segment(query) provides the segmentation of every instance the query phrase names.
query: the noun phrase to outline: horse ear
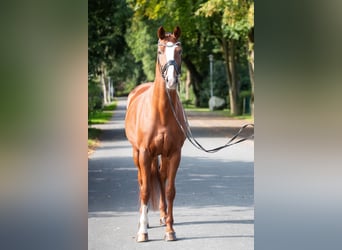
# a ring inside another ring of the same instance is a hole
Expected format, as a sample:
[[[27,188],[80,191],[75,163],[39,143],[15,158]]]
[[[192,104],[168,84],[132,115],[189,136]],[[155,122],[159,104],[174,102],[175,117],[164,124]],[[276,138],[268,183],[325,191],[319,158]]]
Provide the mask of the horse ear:
[[[181,34],[181,30],[179,26],[178,26],[174,29],[173,34],[177,40],[179,38]]]
[[[158,38],[160,39],[164,39],[165,37],[165,31],[163,27],[164,26],[160,26],[157,33],[158,34]]]

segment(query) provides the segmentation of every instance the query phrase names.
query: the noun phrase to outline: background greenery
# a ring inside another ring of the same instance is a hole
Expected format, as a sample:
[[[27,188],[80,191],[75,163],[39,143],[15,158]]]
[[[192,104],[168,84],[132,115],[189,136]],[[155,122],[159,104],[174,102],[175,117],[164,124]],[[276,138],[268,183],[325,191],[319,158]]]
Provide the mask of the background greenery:
[[[208,107],[208,102],[210,97],[209,54],[214,55],[214,66],[213,75],[214,95],[225,99],[229,109],[232,115],[240,115],[247,110],[243,108],[243,99],[240,94],[241,91],[248,91],[248,105],[253,108],[254,76],[254,1],[250,0],[185,0],[167,1],[153,0],[149,1],[141,0],[116,0],[108,1],[90,0],[88,6],[88,78],[89,98],[90,102],[88,114],[92,114],[94,110],[100,108],[112,100],[108,98],[109,84],[114,86],[116,96],[126,95],[137,85],[143,82],[154,81],[157,44],[157,37],[156,32],[159,26],[163,25],[165,29],[171,32],[176,25],[180,26],[182,30],[181,40],[183,48],[182,81],[180,95],[184,104],[193,104],[198,107]]]

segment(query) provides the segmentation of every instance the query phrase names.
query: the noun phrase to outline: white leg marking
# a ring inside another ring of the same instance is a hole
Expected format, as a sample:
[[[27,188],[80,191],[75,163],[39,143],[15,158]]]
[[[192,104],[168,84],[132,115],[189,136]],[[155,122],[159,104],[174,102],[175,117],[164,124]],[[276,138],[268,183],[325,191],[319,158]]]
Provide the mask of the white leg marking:
[[[140,221],[139,226],[140,224],[138,234],[143,234],[147,233],[148,218],[147,213],[147,207],[148,209],[147,205],[142,205],[141,209],[141,213],[139,223]]]

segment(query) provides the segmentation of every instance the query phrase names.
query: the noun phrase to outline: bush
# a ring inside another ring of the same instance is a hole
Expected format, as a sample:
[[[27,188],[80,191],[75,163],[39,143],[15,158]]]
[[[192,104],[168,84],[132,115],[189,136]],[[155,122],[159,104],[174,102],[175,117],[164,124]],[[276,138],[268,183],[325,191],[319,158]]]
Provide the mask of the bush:
[[[102,90],[99,84],[100,83],[98,83],[94,81],[89,81],[88,84],[88,121],[91,116],[91,115],[97,111],[98,111],[102,110],[103,106],[103,97]]]

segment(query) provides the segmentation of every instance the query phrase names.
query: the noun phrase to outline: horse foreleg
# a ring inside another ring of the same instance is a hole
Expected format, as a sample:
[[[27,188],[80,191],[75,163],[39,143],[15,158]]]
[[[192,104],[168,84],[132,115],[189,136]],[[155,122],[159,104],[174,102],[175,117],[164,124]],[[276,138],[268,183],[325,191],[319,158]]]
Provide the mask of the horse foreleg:
[[[173,226],[174,222],[173,215],[173,204],[176,193],[175,184],[175,180],[177,171],[180,161],[180,154],[181,153],[173,155],[170,159],[169,164],[167,171],[167,175],[168,183],[166,190],[166,197],[168,204],[167,214],[166,221],[166,227],[165,240],[168,241],[172,241],[176,240],[176,235]]]
[[[147,204],[148,204],[150,192],[150,184],[149,182],[151,173],[149,167],[151,163],[151,161],[147,152],[143,151],[144,152],[139,152],[139,173],[138,175],[140,179],[140,197],[141,203],[140,212],[139,227],[137,237],[137,242],[141,242],[148,241],[148,230],[147,232],[148,224],[148,218],[147,213],[148,208]]]
[[[140,210],[140,217],[138,227],[137,242],[141,242],[148,241],[148,233],[147,231],[149,223],[148,220],[148,206],[146,205],[141,201]],[[140,188],[140,191],[142,188],[142,180],[140,170],[138,172],[138,180]]]
[[[147,215],[148,209],[147,205],[141,205],[140,212],[139,227],[137,235],[137,242],[143,242],[148,241],[148,230],[147,232],[148,224],[148,217]]]

